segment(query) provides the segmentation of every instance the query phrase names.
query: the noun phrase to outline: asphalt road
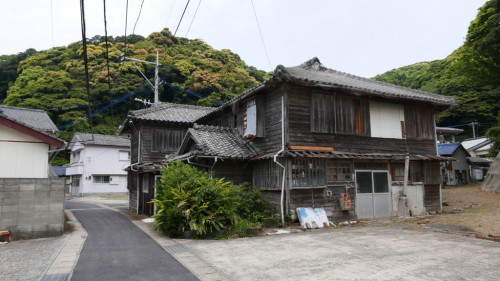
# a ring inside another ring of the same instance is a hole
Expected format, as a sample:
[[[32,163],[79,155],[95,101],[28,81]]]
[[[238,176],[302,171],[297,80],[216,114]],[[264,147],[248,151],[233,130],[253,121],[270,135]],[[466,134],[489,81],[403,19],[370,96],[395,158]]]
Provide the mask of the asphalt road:
[[[97,205],[66,201],[66,208],[70,209],[86,230],[88,235],[72,275],[71,281],[88,280],[186,280],[199,280],[195,276],[153,240],[121,214],[108,209],[100,209]]]

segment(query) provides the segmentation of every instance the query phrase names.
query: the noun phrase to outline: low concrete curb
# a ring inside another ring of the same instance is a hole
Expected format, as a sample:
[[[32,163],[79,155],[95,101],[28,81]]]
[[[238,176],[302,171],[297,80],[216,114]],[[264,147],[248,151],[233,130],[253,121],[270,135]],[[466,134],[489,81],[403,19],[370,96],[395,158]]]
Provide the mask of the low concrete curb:
[[[59,281],[70,280],[72,272],[77,262],[84,243],[87,236],[87,232],[79,222],[70,210],[66,210],[65,213],[69,220],[72,221],[75,228],[71,235],[57,256],[43,276],[39,281]]]

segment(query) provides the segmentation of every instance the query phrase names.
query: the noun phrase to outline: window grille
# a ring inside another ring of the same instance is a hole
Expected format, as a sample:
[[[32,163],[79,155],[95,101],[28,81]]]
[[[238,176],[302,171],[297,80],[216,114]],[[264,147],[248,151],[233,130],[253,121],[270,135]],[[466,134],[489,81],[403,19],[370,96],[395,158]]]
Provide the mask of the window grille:
[[[333,160],[329,160],[326,162],[327,172],[327,178],[328,182],[340,181],[351,180],[352,178],[352,174],[351,163],[347,162],[338,162]]]
[[[282,170],[274,161],[270,160],[264,160],[260,161],[257,161],[254,165],[253,173],[253,177],[254,187],[261,188],[271,188],[275,189],[280,187],[280,175],[282,175],[281,170]]]
[[[326,163],[325,159],[292,159],[292,185],[295,187],[307,187],[326,186]]]

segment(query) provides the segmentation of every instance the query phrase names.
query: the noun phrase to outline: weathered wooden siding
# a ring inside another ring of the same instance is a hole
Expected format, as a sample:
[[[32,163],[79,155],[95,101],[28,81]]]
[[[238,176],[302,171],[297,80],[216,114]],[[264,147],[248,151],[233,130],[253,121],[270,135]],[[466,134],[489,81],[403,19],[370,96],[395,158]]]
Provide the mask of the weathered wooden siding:
[[[289,191],[290,197],[289,199],[290,205],[289,205],[292,216],[292,218],[297,219],[296,208],[324,208],[329,218],[333,221],[339,222],[337,221],[353,220],[357,219],[355,212],[354,190],[352,188],[349,194],[351,198],[351,211],[342,211],[340,208],[340,204],[339,199],[341,194],[345,192],[345,186],[328,186],[327,188],[315,189],[294,189]],[[281,198],[281,190],[274,191],[266,190],[263,192],[263,196],[276,208],[276,212],[280,214]],[[326,191],[332,191],[332,197],[326,197]]]
[[[231,181],[233,184],[252,183],[252,164],[248,163],[248,161],[236,161],[225,159],[227,160],[221,161],[219,160],[216,164],[214,168],[214,177],[219,178],[225,178],[225,181]]]
[[[441,204],[440,199],[440,185],[424,185],[424,205],[427,211],[431,211],[440,210],[441,206],[439,205]]]
[[[435,136],[434,125],[434,121],[432,113],[432,109],[423,107],[413,106],[405,106],[404,113],[405,111],[405,126],[406,136],[408,140],[434,140]]]
[[[187,130],[177,129],[179,130],[164,128],[152,128],[152,144],[151,151],[153,152],[166,153],[170,153],[177,152],[180,146],[185,135]]]
[[[270,92],[265,95],[256,97],[257,107],[257,137],[251,141],[256,149],[262,153],[276,152],[281,149],[281,121],[282,97],[285,93],[285,90],[277,89]],[[245,102],[242,102],[239,108],[236,121],[234,113],[229,112],[207,123],[208,125],[234,128],[236,124],[239,134],[243,135],[243,125],[244,106]],[[266,118],[262,118],[263,115]]]
[[[177,141],[168,149],[171,151],[152,151],[152,146],[153,130],[169,130],[178,131],[180,130],[185,132],[187,129],[191,127],[191,124],[182,123],[178,124],[158,122],[144,122],[140,128],[141,136],[141,141],[149,159],[153,162],[158,163],[165,158],[165,155],[172,153],[177,151],[179,147],[181,142]],[[182,134],[175,135],[180,139],[181,139],[185,136]],[[132,161],[133,164],[137,162]]]
[[[129,210],[135,212],[137,212],[137,199],[138,201],[137,192],[137,176],[138,174],[131,171],[128,171],[127,184],[129,192]]]
[[[408,149],[411,154],[423,154],[436,155],[436,146],[433,138],[427,139],[395,139],[373,138],[369,136],[358,135],[315,133],[311,131],[311,96],[312,92],[309,88],[294,86],[287,90],[288,105],[288,109],[290,113],[288,117],[288,136],[290,145],[303,145],[326,146],[334,147],[335,151],[352,152],[377,153],[405,153]],[[431,123],[424,126],[418,127],[426,128],[433,125],[432,115],[426,122]],[[407,120],[406,123],[413,122]],[[347,126],[346,123],[341,126]]]

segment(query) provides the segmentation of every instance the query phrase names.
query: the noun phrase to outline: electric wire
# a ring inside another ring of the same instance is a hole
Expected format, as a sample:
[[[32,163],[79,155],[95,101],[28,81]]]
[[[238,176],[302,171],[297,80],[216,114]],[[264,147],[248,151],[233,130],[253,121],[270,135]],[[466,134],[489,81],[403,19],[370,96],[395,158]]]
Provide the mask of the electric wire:
[[[141,4],[140,9],[138,16],[138,17],[134,26],[132,34],[135,34],[135,29],[141,15],[142,9],[144,2],[144,0],[143,0]]]
[[[128,0],[126,0],[126,15],[125,30],[124,47],[124,55],[126,55],[127,47],[127,31],[128,15]]]
[[[175,0],[172,2],[172,3],[169,13],[166,24],[167,29],[168,28],[168,24],[170,20],[172,11],[173,9],[174,3],[175,5]]]
[[[53,9],[52,0],[51,1],[51,25],[52,41],[52,49],[54,46],[54,34],[53,19]]]
[[[179,27],[181,23],[185,13],[190,2],[190,0],[188,0],[184,10],[180,19],[178,25],[174,34],[174,38],[175,37]]]
[[[85,12],[84,0],[80,0],[81,18],[82,41],[83,54],[85,73],[86,83],[86,87],[88,103],[88,109],[90,117],[90,119],[89,117],[92,134],[92,138],[94,138],[93,133],[94,129],[93,128],[92,113],[91,104],[90,93],[89,82],[88,63],[87,50],[86,33]]]
[[[109,61],[108,39],[107,32],[107,27],[106,8],[106,0],[103,0],[104,12],[104,18],[105,36],[106,52],[107,68],[107,72],[108,76],[107,79],[108,87],[108,91],[110,96],[109,103],[111,106],[112,102],[112,95],[110,78]],[[114,126],[114,122],[113,107],[111,107],[111,120],[113,128]]]
[[[185,37],[187,38],[187,36],[189,32],[195,18],[198,10],[200,6],[202,0],[200,0],[197,7],[194,15],[191,22]]]
[[[258,27],[258,28],[261,38],[263,44],[267,59],[269,64],[270,70],[272,70],[272,68],[268,54],[266,46],[264,42],[264,41],[260,26],[257,16],[255,8],[253,2],[253,0],[251,0],[251,2],[254,13]]]

